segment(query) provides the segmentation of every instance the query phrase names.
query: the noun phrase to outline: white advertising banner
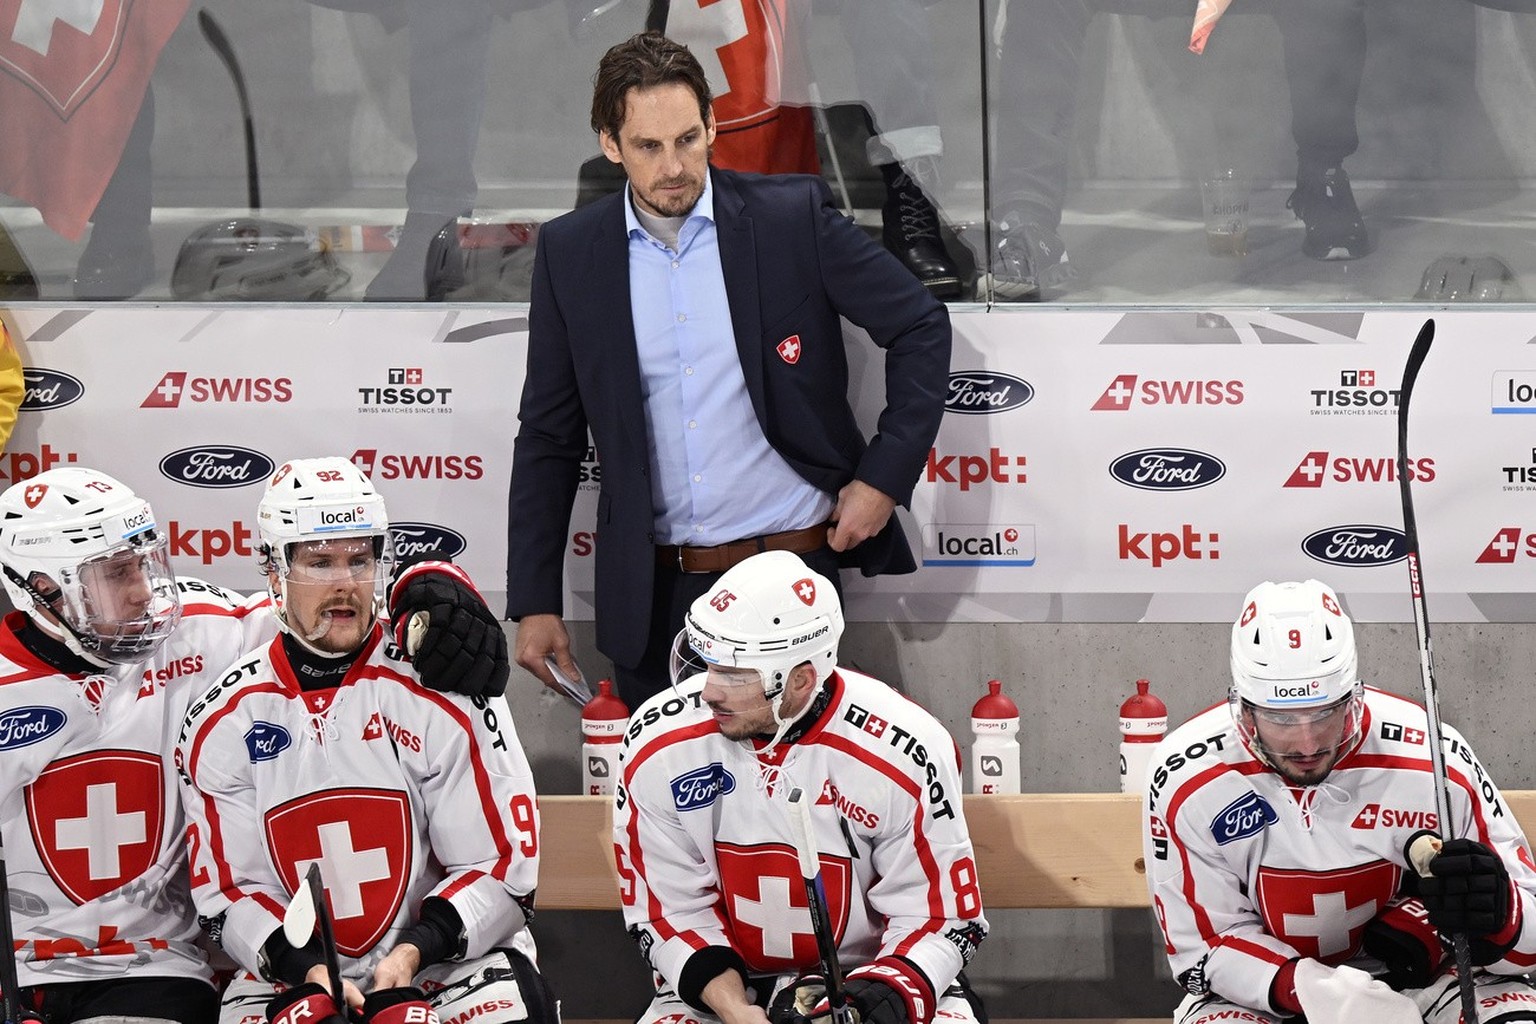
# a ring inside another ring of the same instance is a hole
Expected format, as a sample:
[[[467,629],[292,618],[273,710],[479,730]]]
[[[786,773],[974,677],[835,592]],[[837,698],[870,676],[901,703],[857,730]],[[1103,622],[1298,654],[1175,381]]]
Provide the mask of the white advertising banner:
[[[847,574],[851,618],[921,621],[1225,621],[1245,590],[1263,579],[1319,577],[1336,587],[1361,620],[1410,619],[1396,452],[1398,387],[1407,350],[1429,310],[1350,312],[1060,310],[957,310],[947,416],[903,519],[922,565],[916,575],[870,580]],[[382,487],[403,549],[437,551],[461,561],[498,606],[505,584],[505,504],[526,344],[526,314],[518,307],[383,309],[372,307],[178,307],[16,308],[1,311],[28,363],[28,398],[0,467],[1,486],[69,461],[104,469],[150,498],[169,525],[177,570],[246,591],[262,585],[252,559],[253,511],[270,470],[289,457],[349,455]],[[1438,333],[1413,399],[1409,460],[1432,616],[1443,621],[1536,620],[1536,312],[1471,310],[1435,311]],[[589,451],[571,527],[567,585],[571,618],[590,618],[592,528],[601,466]],[[856,407],[871,429],[883,401],[880,351],[849,332]]]

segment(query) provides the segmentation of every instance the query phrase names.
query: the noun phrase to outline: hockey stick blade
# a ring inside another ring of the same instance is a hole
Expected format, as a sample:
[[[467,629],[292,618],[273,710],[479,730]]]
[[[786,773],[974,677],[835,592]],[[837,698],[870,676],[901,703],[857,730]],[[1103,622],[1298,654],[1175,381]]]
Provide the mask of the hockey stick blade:
[[[1400,389],[1398,412],[1398,476],[1404,524],[1404,534],[1426,712],[1426,745],[1430,748],[1437,818],[1442,838],[1454,836],[1454,828],[1450,817],[1448,772],[1445,765],[1425,587],[1409,469],[1408,418],[1413,390],[1435,336],[1435,321],[1429,318],[1422,326],[1409,352]],[[1463,1024],[1478,1024],[1477,1001],[1468,940],[1464,933],[1450,935],[1457,974]]]
[[[218,22],[206,8],[200,8],[198,14],[199,30],[226,68],[235,88],[243,122],[248,198],[248,206],[253,213],[261,208],[259,175],[253,119],[245,77],[228,37]]]
[[[300,948],[306,945],[314,933],[316,925],[315,901],[306,879],[306,884],[300,886],[290,902],[284,914],[282,926],[285,938],[290,945],[296,948]]]
[[[809,912],[816,941],[833,1024],[853,1024],[854,1018],[852,1007],[848,1003],[815,843],[809,804],[804,789],[797,787],[791,789],[788,798],[790,823],[806,893]]]

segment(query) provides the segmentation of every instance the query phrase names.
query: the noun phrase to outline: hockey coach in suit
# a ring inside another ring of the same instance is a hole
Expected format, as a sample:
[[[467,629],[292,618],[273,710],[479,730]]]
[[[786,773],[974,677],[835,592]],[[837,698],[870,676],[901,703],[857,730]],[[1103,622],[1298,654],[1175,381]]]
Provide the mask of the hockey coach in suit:
[[[892,511],[909,500],[942,418],[952,340],[947,312],[901,264],[839,211],[820,177],[737,174],[707,164],[716,131],[706,76],[687,47],[650,32],[610,48],[595,74],[592,123],[606,156],[626,169],[626,189],[552,221],[540,231],[532,288],[528,358],[509,496],[508,617],[519,620],[516,658],[548,685],[545,657],[574,672],[562,611],[562,569],[570,516],[589,427],[602,465],[595,570],[597,647],[614,662],[620,693],[631,707],[668,684],[668,652],[688,606],[734,564],[761,550],[791,550],[834,581],[839,565],[856,565],[867,575],[914,571],[912,551]],[[862,327],[885,352],[886,401],[874,437],[866,442],[851,411],[841,316]]]

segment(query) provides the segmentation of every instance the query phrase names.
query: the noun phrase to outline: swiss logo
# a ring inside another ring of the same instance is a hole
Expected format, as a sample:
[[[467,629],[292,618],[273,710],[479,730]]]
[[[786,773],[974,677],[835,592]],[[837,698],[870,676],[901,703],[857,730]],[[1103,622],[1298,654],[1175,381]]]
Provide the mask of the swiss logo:
[[[28,486],[23,493],[23,499],[28,508],[35,508],[43,501],[48,491],[48,485],[39,483]]]
[[[70,899],[81,905],[115,890],[149,870],[160,848],[165,817],[164,790],[160,758],[143,751],[99,750],[55,761],[26,790],[27,814],[35,845],[49,874]]]
[[[334,919],[336,944],[341,953],[355,957],[364,955],[383,937],[399,910],[412,869],[410,811],[406,794],[391,790],[347,788],[306,795],[267,812],[264,823],[268,847],[287,892],[296,893],[310,864],[319,861],[326,898]]]
[[[717,842],[715,848],[723,906],[730,926],[731,943],[753,972],[776,973],[793,971],[818,961],[816,940],[796,855],[788,844],[745,846]],[[848,858],[818,853],[834,941],[842,940],[849,916],[851,868]]]
[[[1501,527],[1475,560],[1477,564],[1513,564],[1521,550],[1523,541],[1526,555],[1536,554],[1536,534],[1526,534],[1518,527]]]
[[[796,597],[804,604],[808,606],[814,605],[816,594],[816,588],[814,582],[808,578],[803,578],[792,584],[792,589]]]
[[[800,336],[796,334],[786,338],[779,343],[776,350],[781,358],[786,364],[793,365],[797,363],[801,355],[802,347]]]
[[[84,4],[37,3],[22,0],[0,4],[0,22],[11,26],[8,33],[0,34],[0,68],[21,82],[54,109],[61,119],[68,120],[97,88],[116,63],[124,40],[129,4],[124,0],[101,0]]]

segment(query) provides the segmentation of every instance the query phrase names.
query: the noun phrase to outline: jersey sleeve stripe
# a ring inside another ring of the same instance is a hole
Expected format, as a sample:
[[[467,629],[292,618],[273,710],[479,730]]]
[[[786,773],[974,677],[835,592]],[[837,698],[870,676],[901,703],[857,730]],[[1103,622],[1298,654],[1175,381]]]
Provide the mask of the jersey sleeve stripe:
[[[1226,937],[1219,944],[1233,951],[1245,954],[1275,966],[1282,966],[1291,958],[1278,951],[1257,943],[1238,937]]]
[[[648,912],[646,918],[664,942],[675,938],[683,941],[695,950],[705,949],[709,944],[694,931],[678,932],[667,919],[650,883],[638,834],[638,811],[632,807],[626,830],[628,838],[628,854],[634,874],[645,886]]]
[[[443,889],[437,896],[446,899],[450,898],[472,885],[480,879],[486,877],[485,873],[476,869],[472,869],[465,872]]]
[[[1178,815],[1183,803],[1212,780],[1229,770],[1226,764],[1217,764],[1193,776],[1177,787],[1170,796],[1164,820],[1171,839],[1178,848],[1181,861],[1187,866],[1190,862],[1187,847],[1180,834]],[[1221,942],[1195,890],[1195,872],[1186,868],[1183,881],[1184,901],[1193,915],[1196,927],[1205,945],[1213,949]]]

